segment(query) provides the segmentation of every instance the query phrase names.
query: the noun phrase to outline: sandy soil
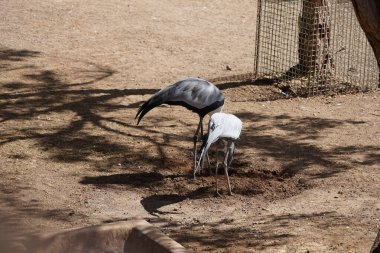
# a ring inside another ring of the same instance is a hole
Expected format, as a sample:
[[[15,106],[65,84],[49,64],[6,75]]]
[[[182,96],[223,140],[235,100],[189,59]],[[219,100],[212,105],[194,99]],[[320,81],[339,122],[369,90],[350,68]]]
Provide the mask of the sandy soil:
[[[11,235],[27,234],[103,223],[140,217],[148,220],[183,245],[198,252],[349,252],[369,252],[380,225],[380,167],[380,92],[326,97],[282,99],[276,88],[266,83],[233,80],[227,77],[249,73],[254,69],[255,1],[195,1],[113,0],[108,1],[40,0],[2,0],[0,4],[0,160],[0,201],[1,233]],[[238,115],[244,121],[244,130],[237,146],[237,154],[230,171],[234,196],[226,195],[226,184],[221,184],[223,197],[215,197],[214,177],[205,175],[194,181],[191,177],[191,157],[192,138],[197,122],[197,116],[179,107],[162,106],[148,114],[138,127],[134,117],[140,103],[162,87],[186,76],[199,76],[216,82],[226,96],[225,111]]]

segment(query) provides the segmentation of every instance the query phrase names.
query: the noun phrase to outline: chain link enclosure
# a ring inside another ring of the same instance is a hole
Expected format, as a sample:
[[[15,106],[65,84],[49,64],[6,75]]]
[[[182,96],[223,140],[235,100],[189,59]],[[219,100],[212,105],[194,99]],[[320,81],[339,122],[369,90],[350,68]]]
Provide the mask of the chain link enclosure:
[[[265,78],[274,79],[279,87],[292,92],[299,96],[310,96],[323,94],[347,93],[373,90],[379,86],[379,71],[375,56],[357,20],[351,1],[347,0],[258,0],[258,8],[256,50],[255,72],[258,78]]]

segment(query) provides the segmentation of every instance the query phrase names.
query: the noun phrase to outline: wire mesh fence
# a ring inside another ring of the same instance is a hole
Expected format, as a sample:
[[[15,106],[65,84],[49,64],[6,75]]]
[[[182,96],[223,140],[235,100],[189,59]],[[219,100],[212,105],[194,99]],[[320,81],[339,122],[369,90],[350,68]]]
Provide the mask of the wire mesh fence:
[[[258,9],[256,51],[256,76],[274,79],[280,87],[286,87],[297,95],[304,95],[308,96],[320,94],[357,92],[375,89],[379,86],[379,69],[373,52],[357,20],[352,4],[349,0],[258,0]]]

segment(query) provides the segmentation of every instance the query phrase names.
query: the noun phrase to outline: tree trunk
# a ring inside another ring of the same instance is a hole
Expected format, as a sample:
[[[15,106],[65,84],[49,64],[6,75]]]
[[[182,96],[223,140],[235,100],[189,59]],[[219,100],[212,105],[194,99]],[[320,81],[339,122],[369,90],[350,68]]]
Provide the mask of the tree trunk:
[[[356,15],[361,26],[365,33],[370,44],[373,49],[380,70],[380,0],[351,0],[353,4],[355,11]],[[380,89],[380,81],[378,86]],[[380,80],[380,73],[379,78]]]
[[[298,51],[299,59],[299,67],[302,74],[311,77],[317,77],[318,82],[322,80],[326,80],[331,75],[331,71],[333,67],[332,57],[330,45],[330,21],[329,0],[303,0],[303,6],[299,24],[300,28],[299,35],[299,47]]]

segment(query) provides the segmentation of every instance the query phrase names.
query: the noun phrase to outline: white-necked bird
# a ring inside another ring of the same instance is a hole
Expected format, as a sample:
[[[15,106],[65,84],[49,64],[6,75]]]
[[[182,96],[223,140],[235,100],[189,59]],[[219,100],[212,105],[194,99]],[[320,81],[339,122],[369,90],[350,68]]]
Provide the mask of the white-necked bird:
[[[228,172],[228,167],[232,161],[235,148],[235,142],[240,136],[242,128],[242,122],[239,118],[234,115],[219,112],[214,114],[210,118],[208,128],[208,132],[204,139],[203,143],[199,152],[200,156],[198,161],[197,166],[194,172],[194,178],[196,172],[200,171],[203,165],[203,160],[209,149],[212,144],[221,141],[225,142],[224,156],[223,165],[228,186],[229,190],[229,194],[232,195],[232,192]],[[218,182],[217,178],[218,166],[218,151],[216,159],[217,161],[215,174],[216,184],[216,193],[220,195],[218,191]]]

